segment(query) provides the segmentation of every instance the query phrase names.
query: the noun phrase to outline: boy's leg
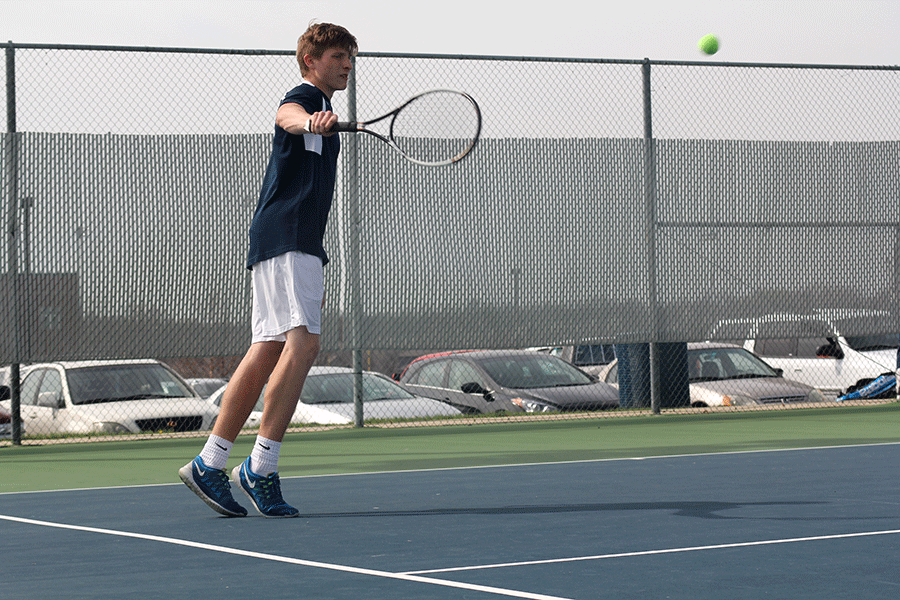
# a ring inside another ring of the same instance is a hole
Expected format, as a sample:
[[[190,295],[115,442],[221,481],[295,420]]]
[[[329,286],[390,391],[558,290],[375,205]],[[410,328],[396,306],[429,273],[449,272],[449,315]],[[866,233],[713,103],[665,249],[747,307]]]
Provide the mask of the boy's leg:
[[[286,332],[286,341],[266,387],[265,402],[259,433],[262,437],[281,442],[295,410],[307,375],[319,352],[319,335],[310,333],[302,326]]]
[[[305,379],[319,351],[319,335],[309,333],[306,328],[301,326],[286,333],[287,340],[266,388],[264,408],[258,437],[252,454],[246,461],[233,470],[232,476],[260,512],[267,517],[293,517],[299,515],[299,511],[285,502],[281,495],[277,464],[280,446],[299,399]]]
[[[179,475],[184,483],[215,511],[227,516],[245,516],[248,512],[236,502],[231,493],[228,477],[224,469],[232,444],[256,402],[269,374],[277,363],[283,342],[260,342],[252,345],[229,382],[223,395],[220,412],[209,440],[200,455],[179,470]]]
[[[281,342],[257,342],[252,345],[229,381],[222,398],[221,409],[213,429],[213,434],[233,442],[246,422],[266,383],[278,363],[285,344]]]

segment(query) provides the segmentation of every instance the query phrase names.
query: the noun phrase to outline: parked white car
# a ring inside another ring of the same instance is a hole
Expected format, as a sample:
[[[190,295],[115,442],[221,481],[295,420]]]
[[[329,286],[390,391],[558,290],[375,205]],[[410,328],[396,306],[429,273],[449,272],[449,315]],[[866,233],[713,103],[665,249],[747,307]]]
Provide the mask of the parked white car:
[[[712,333],[713,337],[736,340],[746,348],[758,355],[768,364],[783,371],[784,377],[816,387],[830,400],[863,387],[881,375],[897,371],[898,334],[889,334],[866,336],[845,336],[839,325],[842,321],[879,318],[878,313],[868,316],[860,311],[844,314],[823,312],[810,315],[772,314],[753,319],[722,321]],[[810,335],[797,335],[807,331]]]
[[[49,363],[29,365],[23,369],[20,399],[20,415],[29,436],[103,433],[110,434],[149,432],[179,432],[211,429],[218,414],[216,407],[199,397],[182,378],[167,366],[155,360],[117,360]],[[9,410],[10,400],[4,400],[0,404]]]
[[[351,368],[332,366],[313,366],[307,376],[299,401],[291,419],[291,423],[304,424],[341,425],[355,422],[354,385],[355,374]],[[404,419],[449,416],[457,416],[461,414],[458,409],[433,399],[413,394],[396,382],[379,373],[364,371],[363,376],[363,416],[365,420],[380,419]],[[265,389],[264,388],[246,423],[246,427],[258,427],[262,416]],[[219,407],[225,387],[212,394],[209,400]]]

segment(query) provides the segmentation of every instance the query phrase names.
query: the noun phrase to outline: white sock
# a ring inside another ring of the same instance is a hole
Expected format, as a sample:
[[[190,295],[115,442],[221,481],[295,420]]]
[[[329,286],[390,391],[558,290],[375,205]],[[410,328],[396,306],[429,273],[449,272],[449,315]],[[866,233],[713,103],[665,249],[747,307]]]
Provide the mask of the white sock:
[[[270,440],[258,435],[250,456],[250,470],[259,475],[266,476],[277,471],[277,465],[279,457],[281,442]]]
[[[220,470],[225,470],[230,453],[234,443],[218,436],[210,435],[203,449],[200,454],[200,456],[206,466],[212,468]]]

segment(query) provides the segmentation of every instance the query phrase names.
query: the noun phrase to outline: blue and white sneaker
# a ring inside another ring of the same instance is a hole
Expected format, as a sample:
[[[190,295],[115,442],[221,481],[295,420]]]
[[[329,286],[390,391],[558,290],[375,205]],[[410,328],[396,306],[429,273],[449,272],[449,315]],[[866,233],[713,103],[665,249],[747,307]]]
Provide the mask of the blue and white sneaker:
[[[232,474],[233,479],[250,499],[259,512],[266,517],[277,518],[298,517],[299,510],[289,505],[283,500],[280,487],[280,480],[276,471],[264,477],[253,472],[250,468],[250,456],[243,463],[233,469]]]
[[[186,486],[190,489],[215,511],[221,514],[232,517],[242,517],[247,515],[247,510],[236,502],[232,495],[229,479],[225,471],[207,467],[198,455],[195,459],[179,470],[179,476]]]

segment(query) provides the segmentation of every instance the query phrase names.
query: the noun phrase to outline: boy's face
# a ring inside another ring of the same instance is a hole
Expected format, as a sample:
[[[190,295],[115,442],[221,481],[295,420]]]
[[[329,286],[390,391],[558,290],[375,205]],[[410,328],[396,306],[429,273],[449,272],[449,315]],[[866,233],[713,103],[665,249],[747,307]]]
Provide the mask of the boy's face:
[[[352,68],[351,57],[347,49],[339,48],[328,48],[320,59],[307,54],[304,59],[309,69],[306,78],[324,92],[330,99],[334,91],[346,89],[350,72]]]

